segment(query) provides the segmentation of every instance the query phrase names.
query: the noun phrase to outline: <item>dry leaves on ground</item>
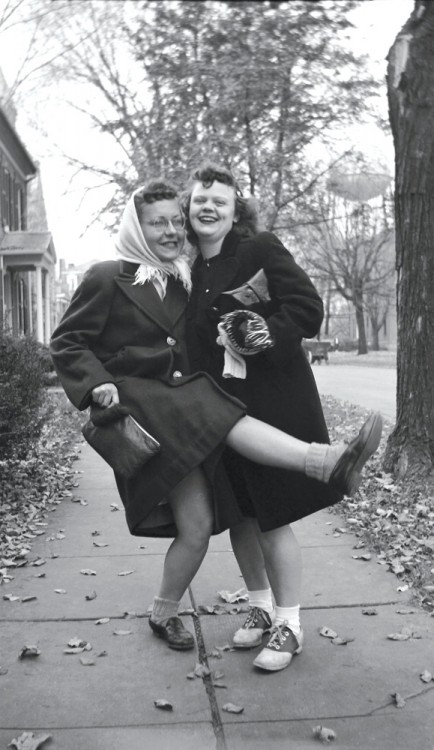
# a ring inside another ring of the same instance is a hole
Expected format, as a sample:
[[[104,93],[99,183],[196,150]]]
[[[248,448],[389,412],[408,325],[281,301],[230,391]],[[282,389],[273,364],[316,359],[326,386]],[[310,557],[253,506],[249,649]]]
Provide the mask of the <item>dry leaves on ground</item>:
[[[337,513],[344,518],[348,527],[370,551],[377,554],[376,560],[396,576],[399,582],[398,591],[411,590],[418,603],[434,614],[434,570],[433,561],[434,539],[434,479],[399,481],[383,471],[382,464],[386,442],[393,425],[386,420],[379,449],[366,465],[361,486],[353,498],[346,498],[331,509],[330,513]],[[368,415],[367,411],[359,407],[340,402],[328,395],[322,398],[327,423],[332,441],[351,438],[358,430]]]

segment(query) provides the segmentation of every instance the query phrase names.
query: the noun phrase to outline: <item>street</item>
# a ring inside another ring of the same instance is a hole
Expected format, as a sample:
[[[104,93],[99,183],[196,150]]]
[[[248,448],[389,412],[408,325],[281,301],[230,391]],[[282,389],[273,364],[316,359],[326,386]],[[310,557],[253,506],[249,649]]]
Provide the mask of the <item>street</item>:
[[[346,401],[371,409],[380,411],[382,415],[394,422],[396,415],[396,370],[391,368],[360,366],[350,365],[314,364],[312,368],[320,394],[330,395],[341,400]]]

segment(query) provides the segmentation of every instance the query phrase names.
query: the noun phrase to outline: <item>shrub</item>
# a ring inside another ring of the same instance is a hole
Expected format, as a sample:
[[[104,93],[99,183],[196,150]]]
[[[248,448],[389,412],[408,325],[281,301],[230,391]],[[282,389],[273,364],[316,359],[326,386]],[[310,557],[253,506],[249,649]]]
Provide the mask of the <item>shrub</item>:
[[[40,355],[40,346],[32,337],[25,337],[17,338],[6,332],[0,330],[0,453],[2,458],[14,454],[18,459],[26,456],[32,445],[39,435],[44,421],[42,406],[44,392],[45,372],[44,362]]]

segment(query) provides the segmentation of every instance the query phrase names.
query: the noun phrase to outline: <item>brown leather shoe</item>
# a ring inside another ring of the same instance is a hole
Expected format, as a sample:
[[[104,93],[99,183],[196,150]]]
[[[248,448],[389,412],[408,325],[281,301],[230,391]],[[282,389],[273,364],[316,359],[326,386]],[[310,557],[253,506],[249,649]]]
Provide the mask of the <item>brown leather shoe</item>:
[[[193,636],[189,631],[185,629],[181,619],[175,616],[168,619],[165,624],[158,624],[149,619],[149,624],[154,633],[161,638],[167,641],[169,648],[177,650],[187,650],[194,647],[194,640]]]
[[[382,416],[378,413],[373,413],[365,422],[358,435],[348,446],[338,460],[329,478],[329,484],[345,495],[351,495],[357,488],[361,480],[361,472],[366,462],[374,453],[377,449],[380,442],[382,431]]]

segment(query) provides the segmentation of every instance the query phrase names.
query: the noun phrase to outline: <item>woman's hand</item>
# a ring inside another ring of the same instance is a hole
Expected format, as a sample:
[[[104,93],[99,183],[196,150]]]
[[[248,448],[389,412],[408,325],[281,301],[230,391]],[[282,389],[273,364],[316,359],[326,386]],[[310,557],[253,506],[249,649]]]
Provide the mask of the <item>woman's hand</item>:
[[[117,387],[112,383],[105,383],[95,387],[92,391],[92,397],[95,402],[101,407],[106,408],[114,405],[119,403],[119,396]]]

